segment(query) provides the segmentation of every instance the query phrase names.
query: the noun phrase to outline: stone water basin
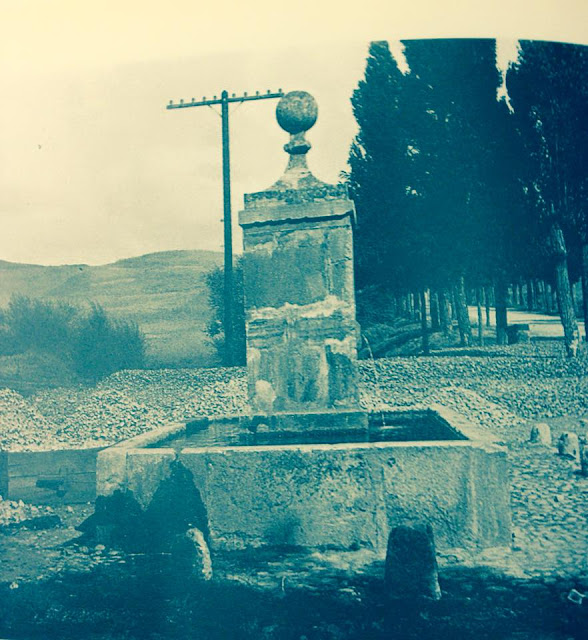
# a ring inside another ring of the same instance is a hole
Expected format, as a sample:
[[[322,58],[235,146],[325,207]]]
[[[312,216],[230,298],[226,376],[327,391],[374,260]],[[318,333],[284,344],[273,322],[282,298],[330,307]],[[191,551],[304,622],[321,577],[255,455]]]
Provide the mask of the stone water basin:
[[[130,493],[146,509],[159,486],[168,478],[178,464],[189,471],[206,512],[212,550],[281,545],[323,549],[369,549],[384,555],[390,527],[409,519],[424,519],[432,524],[438,548],[484,548],[511,544],[510,496],[506,450],[485,431],[481,431],[444,406],[422,410],[396,410],[368,414],[365,428],[337,428],[275,431],[269,419],[234,416],[203,418],[147,433],[100,452],[98,460],[98,495],[109,495],[118,489]]]
[[[273,430],[266,424],[269,420],[259,417],[257,422],[246,416],[223,416],[197,419],[186,423],[185,430],[166,439],[147,445],[148,448],[160,448],[163,444],[179,451],[185,448],[281,445],[334,444],[349,443],[390,442],[457,440],[467,440],[466,436],[453,427],[437,413],[432,411],[398,411],[375,412],[367,414],[367,428],[336,428],[336,424],[327,429],[323,428],[305,431]],[[322,418],[324,414],[316,413],[317,421]]]

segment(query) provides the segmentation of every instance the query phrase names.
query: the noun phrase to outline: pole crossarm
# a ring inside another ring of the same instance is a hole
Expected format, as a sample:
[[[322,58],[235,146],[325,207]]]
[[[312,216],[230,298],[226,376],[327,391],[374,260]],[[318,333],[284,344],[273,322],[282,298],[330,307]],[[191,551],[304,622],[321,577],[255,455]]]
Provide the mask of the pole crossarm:
[[[258,91],[254,94],[248,95],[245,91],[242,96],[237,96],[233,93],[230,97],[227,91],[223,90],[219,99],[216,95],[211,99],[204,98],[200,101],[196,101],[193,97],[189,103],[182,100],[175,104],[171,101],[167,106],[168,110],[192,107],[221,105],[222,159],[223,191],[224,260],[224,317],[223,321],[224,337],[225,365],[230,366],[235,364],[233,318],[234,320],[233,269],[231,199],[229,132],[229,104],[266,99],[282,98],[284,94],[280,88],[278,92],[272,92],[268,90],[264,95]]]
[[[193,98],[189,101],[180,100],[179,104],[172,101],[171,100],[165,109],[178,109],[203,106],[219,105],[223,103],[223,98],[218,98],[215,96],[211,99],[207,99],[205,96],[201,101],[197,101]],[[264,99],[270,99],[281,98],[284,94],[280,88],[277,92],[271,92],[268,90],[264,95],[258,91],[255,94],[249,95],[245,92],[242,96],[237,96],[234,94],[226,98],[226,102],[230,103],[239,102],[243,102]]]

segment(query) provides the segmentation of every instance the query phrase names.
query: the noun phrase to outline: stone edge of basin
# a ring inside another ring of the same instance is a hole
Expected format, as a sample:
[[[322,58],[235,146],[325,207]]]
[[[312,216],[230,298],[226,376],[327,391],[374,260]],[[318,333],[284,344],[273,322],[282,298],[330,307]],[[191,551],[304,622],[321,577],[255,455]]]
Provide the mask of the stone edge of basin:
[[[272,416],[263,416],[244,414],[212,414],[208,416],[201,416],[181,422],[176,422],[119,442],[98,452],[98,457],[110,455],[109,452],[119,452],[123,450],[140,449],[151,447],[150,451],[172,449],[165,444],[170,440],[185,433],[190,434],[205,428],[214,423],[231,423],[238,422],[248,429],[253,424],[271,420]],[[464,436],[464,440],[413,440],[408,443],[412,446],[429,443],[439,446],[448,445],[467,445],[496,450],[506,449],[492,432],[479,427],[452,409],[438,404],[432,404],[426,407],[391,407],[381,410],[386,413],[410,413],[419,412],[432,414],[444,420],[451,429]],[[347,442],[326,444],[315,443],[301,444],[281,444],[259,445],[252,447],[302,447],[347,446],[403,446],[403,442],[372,442],[360,443]],[[305,417],[321,416],[323,412],[311,412]],[[380,411],[364,412],[366,419],[370,413],[377,415]],[[206,449],[211,447],[184,447],[188,449]],[[231,448],[231,444],[226,446],[217,448]],[[345,414],[357,412],[342,412]]]
[[[443,405],[432,403],[427,410],[434,412],[460,433],[466,436],[467,440],[473,444],[499,450],[507,450],[502,441],[491,431],[475,425],[469,420],[454,410]]]

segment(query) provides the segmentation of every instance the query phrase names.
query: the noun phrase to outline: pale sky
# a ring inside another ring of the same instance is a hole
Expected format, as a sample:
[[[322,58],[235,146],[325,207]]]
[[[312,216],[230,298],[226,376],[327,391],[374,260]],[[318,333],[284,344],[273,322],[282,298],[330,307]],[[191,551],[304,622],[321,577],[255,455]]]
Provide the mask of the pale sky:
[[[319,120],[307,136],[313,145],[307,160],[318,178],[334,183],[345,166],[355,129],[349,98],[363,73],[369,40],[432,37],[483,37],[555,39],[588,44],[588,3],[575,0],[508,2],[467,2],[410,2],[408,7],[396,8],[391,0],[366,0],[362,3],[302,0],[286,9],[276,0],[202,5],[181,0],[171,4],[128,1],[93,3],[76,0],[0,0],[0,76],[3,82],[3,98],[0,104],[0,260],[48,264],[81,263],[97,264],[154,251],[174,249],[222,249],[222,209],[220,119],[209,107],[166,111],[167,102],[231,92],[304,89],[313,94],[319,105]],[[275,121],[275,99],[232,106],[231,131],[233,218],[242,206],[244,192],[263,190],[281,176],[288,157],[281,148],[288,138]],[[241,238],[235,225],[235,250],[240,251]]]

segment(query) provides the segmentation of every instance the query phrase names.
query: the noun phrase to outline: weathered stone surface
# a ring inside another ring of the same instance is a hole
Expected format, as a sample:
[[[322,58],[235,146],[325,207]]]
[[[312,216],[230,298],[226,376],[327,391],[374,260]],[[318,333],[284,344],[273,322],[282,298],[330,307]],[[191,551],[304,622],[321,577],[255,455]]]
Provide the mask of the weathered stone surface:
[[[432,523],[441,548],[508,545],[510,541],[509,491],[504,479],[507,465],[505,452],[497,447],[475,447],[465,440],[452,443],[353,443],[329,445],[293,445],[192,449],[183,449],[179,460],[191,471],[208,513],[211,543],[221,548],[237,548],[270,544],[286,544],[313,547],[327,546],[342,549],[361,547],[385,552],[389,528],[416,516]]]
[[[170,449],[131,449],[127,454],[127,474],[125,488],[135,496],[142,508],[146,508],[150,503],[154,495],[164,480],[170,476],[172,465],[175,459],[175,452]]]
[[[536,423],[531,428],[529,441],[533,443],[539,444],[547,446],[551,446],[552,443],[551,430],[549,425],[545,423]]]
[[[256,225],[244,225],[244,274],[246,307],[249,396],[252,409],[268,413],[288,411],[311,411],[339,408],[351,409],[359,406],[357,375],[357,327],[354,302],[351,221],[352,203],[339,200],[339,209],[346,212],[344,216],[328,214],[335,205],[330,204],[328,210],[321,204],[311,203],[305,206],[308,218],[312,218],[314,208],[321,211],[320,219],[304,219],[299,205],[287,225],[282,223],[288,209],[282,205],[276,207],[276,213],[283,218],[279,224],[271,224],[272,208],[268,206]]]
[[[97,495],[102,496],[108,496],[118,489],[122,488],[126,481],[126,463],[127,449],[120,447],[111,447],[100,452],[97,457]]]
[[[429,523],[413,522],[392,527],[388,540],[385,569],[385,580],[387,596],[391,598],[409,601],[420,598],[424,598],[436,600],[441,597],[441,591],[439,585],[435,544],[432,527]]]
[[[572,432],[563,432],[558,441],[558,453],[563,456],[576,460],[579,460],[579,450],[580,448],[578,435]]]
[[[304,91],[291,91],[280,100],[276,109],[276,117],[280,127],[291,134],[297,134],[309,130],[316,122],[318,115],[318,107],[315,99],[308,93]]]
[[[206,511],[190,472],[176,460],[173,452],[153,449],[154,455],[141,455],[141,450],[131,449],[127,460],[126,475],[121,487],[108,495],[98,496],[93,514],[79,525],[78,529],[84,533],[84,539],[92,543],[99,542],[106,545],[122,548],[130,552],[171,553],[183,564],[189,564],[206,579],[211,570],[210,556],[206,540],[209,534]],[[147,475],[147,482],[142,481]]]

